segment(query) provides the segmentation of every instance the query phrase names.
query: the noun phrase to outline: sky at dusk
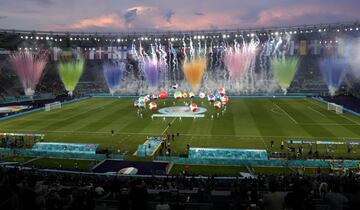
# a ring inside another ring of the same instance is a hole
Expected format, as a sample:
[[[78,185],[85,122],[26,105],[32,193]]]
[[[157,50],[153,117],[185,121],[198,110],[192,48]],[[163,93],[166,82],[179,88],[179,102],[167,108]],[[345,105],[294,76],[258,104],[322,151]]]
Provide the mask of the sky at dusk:
[[[238,28],[282,26],[308,24],[331,23],[360,20],[360,0],[239,0],[0,0],[0,28],[7,29],[40,30],[63,31],[85,31],[112,32],[182,30],[194,30]]]

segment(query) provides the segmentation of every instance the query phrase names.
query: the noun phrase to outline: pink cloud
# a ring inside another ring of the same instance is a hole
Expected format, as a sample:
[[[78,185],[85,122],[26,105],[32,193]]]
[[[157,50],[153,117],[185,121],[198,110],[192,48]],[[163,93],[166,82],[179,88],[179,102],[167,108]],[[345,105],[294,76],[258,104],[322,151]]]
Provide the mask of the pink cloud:
[[[353,8],[339,7],[336,5],[328,5],[326,9],[321,4],[298,4],[285,7],[275,7],[263,10],[253,16],[250,22],[248,18],[242,19],[242,15],[246,15],[246,11],[237,9],[229,9],[225,14],[220,11],[205,12],[204,15],[198,16],[187,10],[178,10],[171,17],[171,21],[167,20],[164,15],[167,10],[163,10],[157,7],[152,7],[140,6],[128,8],[120,13],[114,13],[91,18],[82,19],[72,23],[52,26],[47,29],[52,30],[63,30],[90,31],[94,30],[131,31],[160,30],[199,30],[217,28],[221,29],[226,28],[256,27],[271,26],[281,24],[301,24],[308,22],[328,20],[331,16],[350,18],[354,17],[357,13]],[[342,15],[345,11],[346,15]],[[312,19],[316,16],[316,20]]]
[[[339,8],[330,6],[325,9],[323,5],[311,4],[305,5],[294,5],[290,7],[276,7],[261,11],[258,16],[255,25],[262,26],[269,26],[280,23],[284,23],[295,22],[295,24],[302,24],[300,23],[296,23],[298,19],[302,18],[305,19],[309,16],[331,16],[343,14],[343,12],[339,11]],[[314,21],[313,19],[308,21]]]
[[[76,22],[68,24],[50,26],[49,29],[52,30],[84,30],[90,28],[116,28],[121,29],[125,27],[125,24],[123,20],[116,14],[109,14],[111,15],[106,15],[98,17],[82,19]]]
[[[226,16],[219,14],[206,14],[208,15],[200,16],[188,16],[186,15],[174,17],[172,20],[172,24],[168,24],[166,27],[173,29],[180,30],[197,30],[213,28],[213,27],[222,28],[234,27],[239,24],[239,20],[237,20],[230,15]],[[159,29],[163,25],[158,25]]]

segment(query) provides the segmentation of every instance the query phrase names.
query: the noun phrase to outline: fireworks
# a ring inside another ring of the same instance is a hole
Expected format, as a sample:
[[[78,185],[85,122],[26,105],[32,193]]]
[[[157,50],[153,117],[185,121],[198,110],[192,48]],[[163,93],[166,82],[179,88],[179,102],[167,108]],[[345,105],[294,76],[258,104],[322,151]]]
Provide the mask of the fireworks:
[[[346,73],[347,67],[348,66],[346,60],[341,58],[324,58],[320,63],[320,69],[324,79],[328,87],[330,95],[335,95],[336,90],[337,91],[341,84]]]
[[[225,52],[224,58],[224,62],[230,74],[231,79],[236,79],[242,76],[245,72],[249,70],[250,66],[254,59],[256,54],[256,46],[255,42],[251,42],[248,44],[244,43],[243,47],[240,47],[236,42],[234,47],[232,47],[228,48]]]
[[[205,57],[200,57],[190,61],[185,61],[183,65],[183,71],[187,80],[189,85],[194,92],[196,92],[200,86],[201,80],[205,70],[207,62]]]
[[[66,62],[62,62],[58,64],[58,68],[60,77],[64,85],[66,90],[68,91],[69,95],[72,95],[75,88],[83,72],[85,62],[84,59],[79,59],[81,60]]]
[[[104,76],[110,92],[112,95],[118,90],[119,90],[123,76],[124,68],[125,70],[125,64],[123,63],[119,63],[121,64],[104,64],[103,66],[103,70]]]
[[[282,58],[275,57],[271,59],[271,66],[273,70],[274,74],[274,76],[276,80],[286,95],[287,89],[290,85],[293,79],[298,68],[299,60],[299,59],[295,57],[288,58],[280,57]]]
[[[25,95],[31,97],[33,97],[36,87],[42,75],[42,73],[47,63],[48,58],[47,57],[47,53],[42,52],[36,53],[29,51],[19,52],[15,53],[10,56],[10,63],[13,65],[14,69],[18,76],[24,89]]]

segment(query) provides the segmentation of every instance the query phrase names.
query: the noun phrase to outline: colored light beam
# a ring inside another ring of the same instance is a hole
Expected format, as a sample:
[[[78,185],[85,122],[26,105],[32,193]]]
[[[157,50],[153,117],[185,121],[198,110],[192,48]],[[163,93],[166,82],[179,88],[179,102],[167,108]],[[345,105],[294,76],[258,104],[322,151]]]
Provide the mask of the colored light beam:
[[[80,60],[65,62],[60,62],[58,65],[59,74],[62,81],[64,85],[70,96],[72,96],[74,90],[83,72],[84,68],[85,61],[84,59],[80,59]]]
[[[228,48],[225,52],[224,58],[224,62],[230,74],[231,79],[237,79],[241,77],[245,73],[249,70],[251,64],[256,55],[256,45],[252,42],[248,44],[244,43],[243,47],[240,47],[236,42],[234,47],[232,47]]]
[[[185,75],[186,80],[187,80],[189,85],[194,92],[196,92],[200,86],[201,81],[207,64],[206,58],[202,56],[200,57],[198,57],[192,60],[185,60],[185,62],[183,64],[183,71]]]
[[[331,58],[326,58],[320,61],[320,69],[323,77],[328,87],[330,95],[334,96],[336,91],[338,90],[348,69],[348,65],[345,59],[341,58],[329,57]]]
[[[164,69],[165,72],[167,68],[166,65],[166,55],[164,56],[165,52],[164,54],[160,48],[159,50],[159,46],[155,45],[157,46],[151,46],[151,54],[149,55],[144,52],[140,53],[141,57],[141,61],[140,66],[143,71],[147,81],[150,87],[155,87],[159,86],[160,81],[161,77],[161,73]],[[157,54],[161,55],[158,58]],[[140,45],[140,49],[142,49],[141,47]]]
[[[299,60],[297,57],[285,58],[286,57],[277,58],[279,57],[275,57],[271,59],[271,66],[273,70],[274,74],[274,76],[276,80],[282,89],[285,95],[287,93],[287,89],[288,89],[293,79],[298,68]]]
[[[146,55],[144,58],[143,63],[143,70],[145,74],[146,79],[150,87],[155,87],[159,85],[160,77],[160,71],[161,67],[159,62],[158,62],[157,58],[152,58]]]
[[[32,98],[35,92],[36,87],[41,77],[43,71],[48,61],[47,53],[45,52],[34,53],[30,51],[26,51],[24,52],[17,52],[11,55],[10,56],[10,62],[14,68],[15,71],[19,78],[22,85],[24,89],[25,95]]]
[[[121,62],[121,63],[112,64],[108,63],[103,65],[103,71],[106,82],[110,92],[112,95],[120,88],[122,79],[123,79],[123,73],[125,69],[125,64]]]

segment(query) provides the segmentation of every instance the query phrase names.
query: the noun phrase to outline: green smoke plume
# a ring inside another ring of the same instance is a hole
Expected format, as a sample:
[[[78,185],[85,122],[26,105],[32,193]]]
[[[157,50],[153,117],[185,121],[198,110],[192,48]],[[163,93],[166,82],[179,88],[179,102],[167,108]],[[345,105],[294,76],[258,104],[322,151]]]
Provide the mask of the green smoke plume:
[[[299,58],[295,57],[288,58],[280,57],[281,58],[276,57],[271,59],[271,66],[273,70],[274,74],[274,76],[276,80],[286,95],[287,89],[290,85],[293,79],[298,68],[299,60]]]
[[[68,91],[69,95],[72,95],[72,93],[76,86],[83,72],[84,68],[85,60],[83,59],[79,59],[81,60],[72,61],[60,62],[58,65],[58,69],[60,77],[64,85],[66,90]]]

